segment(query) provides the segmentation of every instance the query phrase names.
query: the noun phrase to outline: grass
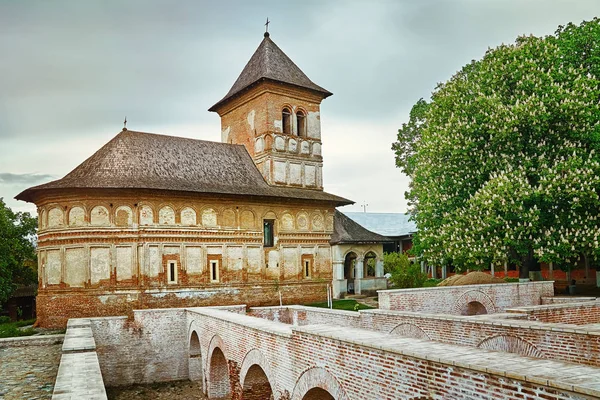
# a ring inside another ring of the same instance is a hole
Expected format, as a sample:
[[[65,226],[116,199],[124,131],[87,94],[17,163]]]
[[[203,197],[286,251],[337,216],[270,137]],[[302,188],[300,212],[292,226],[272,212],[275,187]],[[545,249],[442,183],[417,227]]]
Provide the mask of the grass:
[[[353,311],[369,309],[372,309],[373,307],[358,303],[355,299],[345,299],[341,300],[333,300],[333,309],[342,310]],[[307,306],[323,308],[328,308],[327,302],[320,302],[316,303],[305,304]]]
[[[18,328],[25,326],[31,325],[35,322],[35,318],[30,320],[25,320],[21,321],[0,323],[0,338],[16,337],[21,336],[30,336],[34,334],[36,330],[29,328],[22,330]]]

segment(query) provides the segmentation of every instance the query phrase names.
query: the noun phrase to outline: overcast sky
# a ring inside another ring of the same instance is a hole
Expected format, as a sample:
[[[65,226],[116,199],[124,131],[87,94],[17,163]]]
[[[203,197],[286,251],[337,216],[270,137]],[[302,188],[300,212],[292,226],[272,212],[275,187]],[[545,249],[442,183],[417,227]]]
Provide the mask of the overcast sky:
[[[271,38],[313,81],[335,94],[323,102],[321,110],[325,190],[354,200],[356,204],[342,209],[360,212],[363,201],[371,212],[406,212],[404,195],[409,181],[395,166],[391,144],[414,103],[421,97],[428,98],[438,82],[445,81],[472,59],[481,59],[487,48],[513,41],[520,34],[544,35],[553,33],[558,25],[590,19],[600,14],[600,0],[408,0],[198,1],[109,0],[99,1],[24,1],[0,0],[0,196],[14,210],[35,211],[34,206],[13,199],[22,189],[64,176],[119,132],[126,115],[129,129],[220,141],[220,121],[217,114],[206,111],[227,92],[263,38],[265,18],[269,17]]]

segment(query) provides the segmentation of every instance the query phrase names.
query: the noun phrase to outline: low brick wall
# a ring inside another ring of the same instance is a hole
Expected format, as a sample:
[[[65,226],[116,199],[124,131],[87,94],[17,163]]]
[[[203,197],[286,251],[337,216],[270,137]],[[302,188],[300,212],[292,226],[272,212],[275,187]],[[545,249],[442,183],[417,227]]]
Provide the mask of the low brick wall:
[[[514,399],[536,398],[555,399],[587,399],[600,395],[591,376],[600,376],[600,368],[579,366],[579,373],[585,373],[591,380],[571,382],[573,376],[568,364],[549,360],[536,360],[512,354],[396,336],[362,329],[349,329],[336,324],[297,326],[211,309],[198,309],[188,313],[191,335],[198,338],[203,367],[202,374],[210,398],[230,395],[233,400],[241,399],[250,366],[257,365],[261,368],[277,399],[301,400],[310,389],[318,387],[327,390],[335,399],[430,398],[491,398]],[[265,315],[275,315],[274,310],[257,310]],[[317,313],[309,313],[311,317],[317,317]],[[221,374],[228,370],[226,378]],[[287,309],[293,313],[299,311]]]
[[[577,303],[587,301],[594,301],[598,299],[595,297],[585,297],[575,296],[567,297],[558,296],[554,297],[542,297],[542,305],[552,304],[556,304]]]
[[[90,318],[91,327],[96,343],[96,348],[106,386],[117,386],[144,383],[159,382],[187,379],[188,375],[187,352],[187,329],[184,309],[156,309],[152,310],[136,310],[132,319],[125,317]]]
[[[79,291],[71,289],[62,291],[58,290],[40,292],[36,298],[37,320],[41,327],[50,328],[64,328],[69,318],[88,318],[114,316],[133,316],[133,310],[149,309],[214,306],[245,304],[252,306],[279,305],[279,291],[281,291],[284,304],[292,304],[325,301],[327,283],[323,282],[305,281],[307,282],[283,282],[277,285],[271,282],[195,287],[187,288],[153,289],[148,288],[143,290],[136,288],[128,289],[100,290],[87,289]]]
[[[600,324],[600,301],[585,301],[578,303],[561,303],[546,305],[514,308],[506,311],[524,314],[526,314],[528,320],[553,323],[581,325],[596,324]]]
[[[475,313],[498,313],[512,307],[538,305],[542,304],[542,297],[553,297],[553,282],[546,281],[542,282],[512,283],[485,285],[476,285],[388,290],[378,291],[380,309],[456,315],[470,315],[474,309]],[[484,310],[477,306],[472,308],[472,305],[481,305]]]

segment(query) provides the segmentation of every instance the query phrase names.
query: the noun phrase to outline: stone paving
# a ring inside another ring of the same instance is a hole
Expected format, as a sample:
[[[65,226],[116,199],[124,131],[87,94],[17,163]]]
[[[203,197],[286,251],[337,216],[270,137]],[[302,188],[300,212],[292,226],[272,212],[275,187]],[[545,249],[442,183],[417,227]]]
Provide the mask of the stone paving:
[[[38,400],[51,398],[60,360],[62,343],[57,344],[35,345],[15,347],[9,346],[0,348],[0,399],[7,400]]]
[[[114,387],[106,389],[109,400],[130,400],[134,399],[151,400],[157,399],[160,400],[170,400],[207,399],[202,393],[198,382],[181,381],[175,382],[159,383],[144,385],[135,385],[123,387]]]

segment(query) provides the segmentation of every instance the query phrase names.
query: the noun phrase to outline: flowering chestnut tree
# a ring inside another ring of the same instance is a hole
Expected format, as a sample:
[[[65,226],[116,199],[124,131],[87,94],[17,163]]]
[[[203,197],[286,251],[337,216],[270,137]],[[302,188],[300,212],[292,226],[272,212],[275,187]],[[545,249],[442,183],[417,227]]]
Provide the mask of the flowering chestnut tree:
[[[429,103],[421,100],[414,106],[409,122],[403,125],[393,146],[398,166],[411,177],[411,186],[407,194],[418,229],[414,242],[416,251],[430,264],[441,265],[450,262],[459,270],[488,268],[492,264],[501,265],[508,261],[520,264],[520,277],[527,277],[529,269],[536,269],[537,262],[552,262],[564,268],[575,266],[582,255],[594,261],[600,257],[600,19],[577,25],[560,26],[555,35],[541,38],[531,36],[518,38],[516,43],[488,50],[483,59],[468,64],[447,82],[437,86]]]

